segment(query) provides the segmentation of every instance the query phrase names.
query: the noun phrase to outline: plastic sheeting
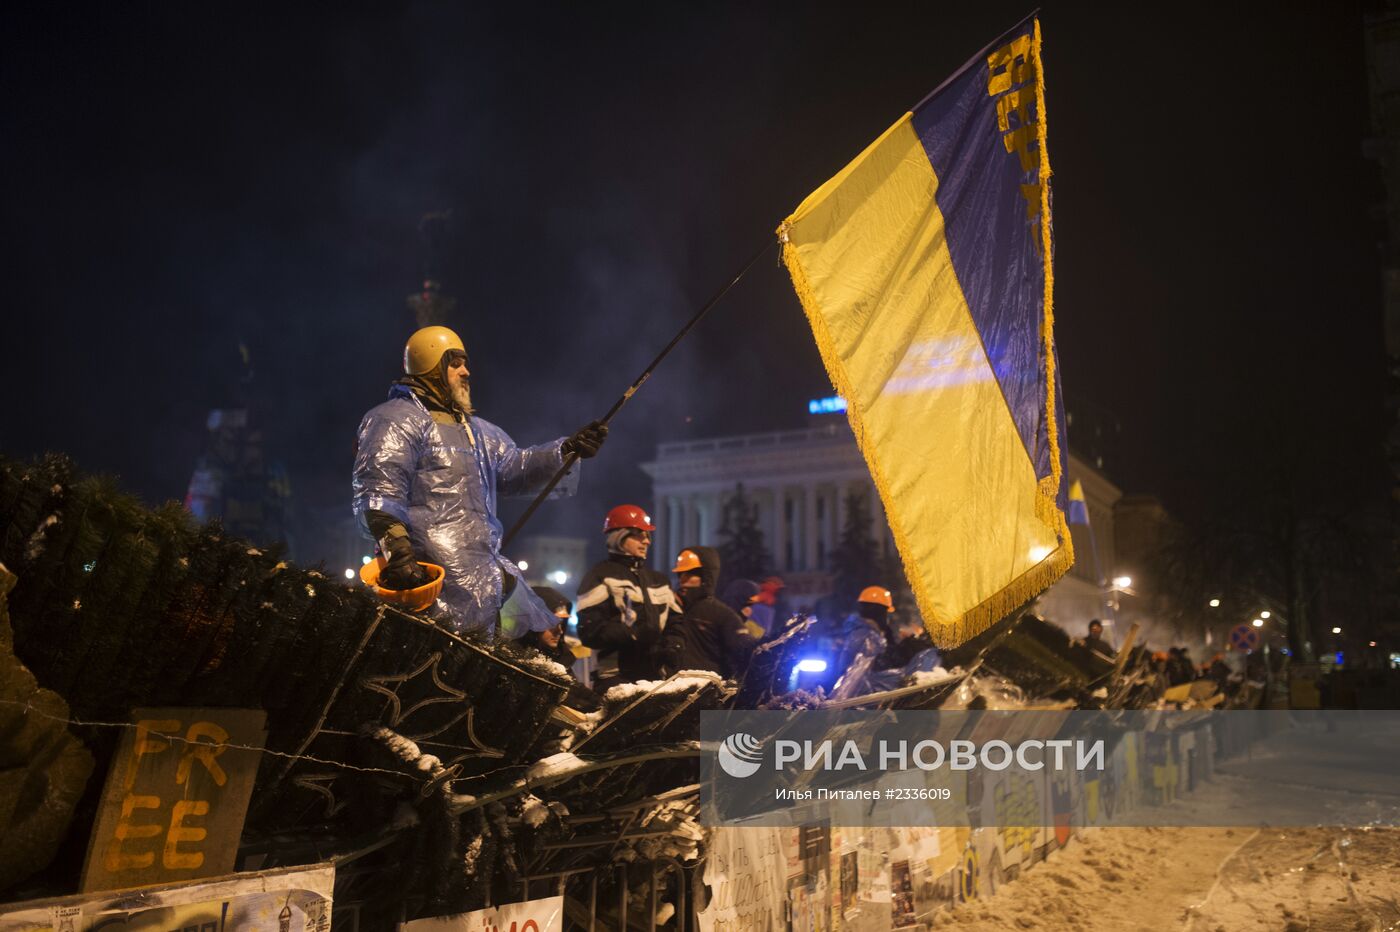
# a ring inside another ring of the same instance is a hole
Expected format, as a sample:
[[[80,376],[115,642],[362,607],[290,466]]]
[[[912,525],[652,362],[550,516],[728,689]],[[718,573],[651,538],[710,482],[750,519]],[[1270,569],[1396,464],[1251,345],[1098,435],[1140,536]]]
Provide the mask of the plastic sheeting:
[[[389,400],[367,412],[359,428],[353,478],[353,509],[363,528],[365,511],[380,510],[404,521],[419,559],[441,565],[447,570],[442,598],[450,625],[459,632],[476,630],[494,633],[499,613],[509,635],[552,628],[559,621],[525,583],[517,566],[499,554],[503,528],[497,517],[497,497],[536,494],[562,465],[561,438],[545,444],[520,449],[500,427],[473,416],[464,423],[444,423],[434,417],[406,386],[394,385]],[[502,611],[503,580],[507,573],[517,581],[506,610]],[[558,494],[572,494],[577,483],[577,468],[554,490]]]

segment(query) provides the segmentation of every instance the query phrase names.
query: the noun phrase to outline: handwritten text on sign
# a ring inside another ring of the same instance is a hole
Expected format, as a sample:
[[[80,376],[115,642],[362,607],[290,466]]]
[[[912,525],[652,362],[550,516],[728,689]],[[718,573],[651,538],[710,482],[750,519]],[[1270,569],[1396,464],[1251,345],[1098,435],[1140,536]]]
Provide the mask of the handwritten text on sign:
[[[111,764],[84,870],[82,888],[84,892],[208,877],[231,873],[260,756],[258,751],[265,737],[265,714],[259,710],[215,709],[145,709],[134,712],[135,725],[124,738]]]

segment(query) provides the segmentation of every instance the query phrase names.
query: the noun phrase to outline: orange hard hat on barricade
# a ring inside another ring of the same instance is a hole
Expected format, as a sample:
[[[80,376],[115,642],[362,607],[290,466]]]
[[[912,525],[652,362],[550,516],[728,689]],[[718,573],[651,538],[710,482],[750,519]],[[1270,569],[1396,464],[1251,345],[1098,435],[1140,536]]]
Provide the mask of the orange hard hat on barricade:
[[[650,532],[656,530],[648,514],[640,507],[628,504],[623,504],[615,507],[609,511],[605,519],[603,531],[607,532],[624,528],[641,530]]]
[[[416,612],[425,610],[435,602],[442,590],[445,577],[445,569],[441,566],[420,561],[420,565],[428,571],[430,580],[427,584],[413,589],[403,590],[388,589],[378,585],[379,576],[386,562],[382,556],[361,566],[359,574],[361,581],[372,590],[381,599]]]
[[[882,605],[890,612],[895,611],[891,591],[879,586],[869,586],[862,590],[857,600],[859,602]]]
[[[673,573],[678,573],[694,571],[700,569],[701,565],[701,561],[697,554],[688,549],[682,551],[678,556],[675,564],[672,570]]]

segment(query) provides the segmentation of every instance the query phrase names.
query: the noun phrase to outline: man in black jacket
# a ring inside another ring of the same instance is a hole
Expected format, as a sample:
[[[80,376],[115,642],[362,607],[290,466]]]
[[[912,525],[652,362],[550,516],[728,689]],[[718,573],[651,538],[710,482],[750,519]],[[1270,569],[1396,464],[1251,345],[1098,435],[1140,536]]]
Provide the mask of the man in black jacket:
[[[655,527],[643,509],[633,505],[620,505],[608,512],[603,529],[609,556],[586,573],[579,585],[576,607],[581,643],[600,652],[594,688],[600,691],[618,683],[657,679],[659,672],[655,651],[669,617],[680,609],[666,575],[644,565]]]
[[[678,574],[683,615],[667,627],[661,648],[663,673],[670,674],[682,670],[709,670],[727,678],[737,678],[746,669],[758,639],[745,630],[742,618],[714,595],[720,569],[719,553],[713,548],[696,546],[682,550],[672,571]]]

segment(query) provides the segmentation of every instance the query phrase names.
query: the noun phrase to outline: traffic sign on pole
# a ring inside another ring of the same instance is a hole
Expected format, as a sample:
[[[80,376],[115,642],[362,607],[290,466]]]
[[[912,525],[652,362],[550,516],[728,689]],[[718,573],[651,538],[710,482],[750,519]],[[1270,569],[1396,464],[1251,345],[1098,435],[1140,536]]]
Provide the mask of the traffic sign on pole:
[[[1232,629],[1229,636],[1230,642],[1237,650],[1248,652],[1258,649],[1261,642],[1260,630],[1249,624],[1240,624]]]

